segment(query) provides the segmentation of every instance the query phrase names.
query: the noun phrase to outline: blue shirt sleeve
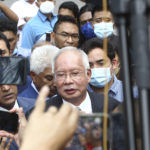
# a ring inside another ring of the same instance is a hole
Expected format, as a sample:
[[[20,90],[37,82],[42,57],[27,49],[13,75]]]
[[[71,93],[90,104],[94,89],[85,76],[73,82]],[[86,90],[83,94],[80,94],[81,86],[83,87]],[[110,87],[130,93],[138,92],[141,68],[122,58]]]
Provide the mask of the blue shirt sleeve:
[[[29,26],[31,25],[27,23],[24,27],[22,33],[22,35],[21,48],[26,49],[31,49],[35,42],[34,39],[35,39],[35,35],[32,29],[32,26]]]

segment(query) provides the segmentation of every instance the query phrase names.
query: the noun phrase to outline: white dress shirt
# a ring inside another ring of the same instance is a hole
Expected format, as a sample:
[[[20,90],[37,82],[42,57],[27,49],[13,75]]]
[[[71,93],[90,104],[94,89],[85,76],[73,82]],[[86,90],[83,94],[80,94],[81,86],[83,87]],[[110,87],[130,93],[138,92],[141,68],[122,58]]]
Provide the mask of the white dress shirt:
[[[88,92],[86,93],[86,97],[80,105],[76,106],[63,99],[62,99],[64,104],[70,104],[73,108],[77,108],[86,113],[92,113],[92,107],[90,98]]]
[[[15,104],[13,108],[19,108],[19,106],[17,101],[16,99]],[[7,112],[10,111],[2,107],[0,107],[0,111],[5,111]]]

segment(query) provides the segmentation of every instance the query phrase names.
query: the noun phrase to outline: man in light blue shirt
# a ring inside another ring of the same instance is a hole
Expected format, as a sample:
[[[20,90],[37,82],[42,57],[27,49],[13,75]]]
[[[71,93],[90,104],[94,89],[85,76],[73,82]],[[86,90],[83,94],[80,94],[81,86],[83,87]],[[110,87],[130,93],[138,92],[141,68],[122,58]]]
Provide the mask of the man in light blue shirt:
[[[31,52],[31,50],[34,44],[35,44],[39,41],[45,41],[46,36],[45,36],[47,32],[52,32],[53,30],[53,28],[57,20],[57,16],[53,14],[54,6],[54,0],[52,1],[47,0],[43,2],[41,1],[43,0],[38,0],[39,10],[37,14],[37,15],[27,22],[23,29],[22,36],[21,48],[18,53],[24,56],[30,56]]]
[[[85,43],[82,47],[82,48],[86,53],[88,56],[90,67],[92,72],[91,81],[90,81],[88,89],[97,93],[104,93],[104,86],[107,85],[108,85],[108,95],[113,98],[120,102],[123,102],[123,92],[122,81],[118,80],[116,76],[113,73],[114,66],[113,61],[113,60],[115,57],[115,52],[113,48],[113,43],[108,40],[107,47],[108,47],[107,52],[103,49],[103,39],[93,38],[89,40],[85,42]]]

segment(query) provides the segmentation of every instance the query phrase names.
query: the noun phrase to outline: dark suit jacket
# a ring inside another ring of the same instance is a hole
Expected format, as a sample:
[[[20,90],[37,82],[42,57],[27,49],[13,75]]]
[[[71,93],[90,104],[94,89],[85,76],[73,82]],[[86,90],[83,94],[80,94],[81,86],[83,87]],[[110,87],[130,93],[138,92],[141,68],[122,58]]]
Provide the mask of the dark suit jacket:
[[[27,98],[23,97],[17,97],[17,100],[19,107],[22,107],[25,114],[30,108],[34,107],[36,99]]]
[[[30,83],[27,88],[22,91],[18,94],[19,97],[23,97],[27,98],[36,99],[38,95],[38,94],[32,86],[31,83]]]
[[[89,92],[88,91],[91,100],[92,110],[92,112],[103,112],[104,100],[104,96],[103,94],[99,94],[92,92],[93,93]],[[55,107],[60,108],[63,102],[61,97],[62,96],[58,95],[55,97],[51,98],[51,99],[46,101],[46,110],[51,106],[57,106]],[[113,99],[109,97],[108,112],[110,112],[120,104],[118,101]]]
[[[104,104],[104,95],[102,94],[98,94],[94,92],[88,92],[91,100],[92,110],[93,113],[103,112]],[[45,109],[47,112],[47,110],[50,106],[54,106],[58,108],[60,108],[63,103],[62,99],[60,95],[56,95],[58,96],[53,97],[50,99],[46,101],[46,105]],[[120,103],[119,101],[118,103],[118,101],[114,99],[109,97],[108,110],[108,112],[110,112],[116,108]],[[35,107],[31,108],[28,112],[27,110],[26,117],[28,119],[31,113],[34,108]]]

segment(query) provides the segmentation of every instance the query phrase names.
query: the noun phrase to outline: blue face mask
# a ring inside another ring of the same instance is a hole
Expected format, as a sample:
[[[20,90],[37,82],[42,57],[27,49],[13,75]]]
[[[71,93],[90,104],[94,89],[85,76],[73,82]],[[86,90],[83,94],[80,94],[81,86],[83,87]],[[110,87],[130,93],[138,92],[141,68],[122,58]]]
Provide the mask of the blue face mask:
[[[82,33],[86,39],[90,39],[96,36],[94,33],[94,31],[90,22],[85,23],[83,26],[80,27]]]
[[[112,77],[111,73],[110,72],[110,68],[95,68],[93,69],[92,70],[92,74],[90,84],[94,86],[95,87],[101,88],[105,86],[105,84],[109,83],[111,81]]]
[[[114,31],[113,28],[113,23],[111,22],[109,23],[103,22],[95,24],[94,25],[94,33],[95,33],[97,37],[101,39],[109,36],[114,33],[112,32]]]

